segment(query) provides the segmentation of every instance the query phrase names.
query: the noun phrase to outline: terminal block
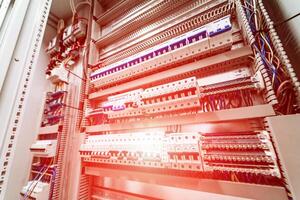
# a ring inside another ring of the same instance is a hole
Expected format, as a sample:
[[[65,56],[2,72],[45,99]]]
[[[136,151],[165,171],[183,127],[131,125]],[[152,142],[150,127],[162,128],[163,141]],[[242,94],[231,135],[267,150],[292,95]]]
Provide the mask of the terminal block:
[[[55,37],[51,39],[49,43],[47,48],[46,49],[46,53],[51,57],[53,57],[60,53],[62,49],[61,50],[60,39],[57,37]]]
[[[195,77],[185,79],[181,80],[150,88],[145,89],[142,95],[142,103],[143,101],[142,107],[146,114],[151,114],[169,112],[183,110],[185,111],[191,109],[199,107],[200,103],[197,91],[197,82]]]
[[[93,110],[87,113],[86,117],[88,120],[90,125],[95,125],[102,124],[107,122],[107,114],[104,113],[104,109],[103,108],[99,108],[94,110]]]
[[[31,145],[30,150],[30,151],[34,153],[34,156],[41,157],[54,157],[56,155],[56,151],[57,141],[55,140],[38,140],[33,144]]]
[[[63,113],[65,105],[65,103],[66,91],[57,91],[55,92],[48,92],[47,94],[45,103],[44,108],[44,112],[41,127],[54,125],[60,122],[64,115]]]
[[[66,83],[68,82],[68,72],[63,63],[58,66],[54,67],[53,69],[49,71],[46,77],[49,80],[53,83],[57,83],[61,82]]]
[[[70,26],[66,27],[63,33],[63,37],[62,38],[64,46],[68,47],[75,43],[80,41],[81,39],[85,38],[86,34],[86,31],[87,27],[86,23],[82,21],[78,21],[77,23],[69,25]]]
[[[197,171],[201,171],[203,170],[202,165],[202,160],[200,152],[200,148],[199,144],[200,134],[198,133],[189,132],[185,133],[176,133],[166,134],[165,138],[164,139],[164,152],[167,152],[163,155],[167,156],[164,159],[166,167],[169,167],[173,169],[188,170]]]
[[[209,171],[222,171],[247,173],[267,175],[276,177],[280,177],[279,169],[276,163],[276,155],[274,151],[273,146],[270,140],[269,133],[265,131],[259,132],[250,132],[216,133],[202,133],[201,136],[200,145],[202,150],[201,152],[203,159],[204,166],[204,170]]]

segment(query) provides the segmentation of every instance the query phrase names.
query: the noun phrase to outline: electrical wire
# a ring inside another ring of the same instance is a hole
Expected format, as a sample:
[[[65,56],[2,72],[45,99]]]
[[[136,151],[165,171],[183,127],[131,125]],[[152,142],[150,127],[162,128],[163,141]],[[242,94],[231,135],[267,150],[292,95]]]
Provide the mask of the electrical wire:
[[[255,37],[255,41],[252,45],[252,48],[255,54],[258,54],[261,58],[267,72],[271,79],[271,83],[276,95],[278,101],[278,105],[275,108],[278,113],[288,114],[289,113],[294,113],[295,95],[293,89],[293,85],[285,67],[274,51],[273,48],[272,42],[271,42],[266,22],[262,20],[262,14],[260,9],[256,0],[245,0],[243,7],[245,11],[246,17],[252,31]],[[274,25],[279,26],[284,23],[300,15],[299,13],[283,21]],[[250,104],[254,102],[248,101],[251,99],[246,99],[246,104]]]
[[[33,183],[35,182],[35,184],[32,188],[31,190],[31,185],[28,189],[30,190],[26,192],[30,192],[28,193],[24,196],[23,200],[25,200],[29,198],[37,185],[49,169],[53,161],[53,159],[52,159],[48,166],[45,170],[40,176],[38,179],[39,180],[33,180],[32,184]]]
[[[296,14],[280,22],[274,24],[274,27],[279,27],[284,24],[293,19],[299,16],[300,16],[300,12]]]
[[[69,5],[70,3],[71,10],[73,14],[73,16],[76,12],[74,4],[74,1],[73,0],[69,0]]]
[[[82,55],[83,59],[82,66],[83,64],[83,75],[85,80],[89,79],[88,78],[87,72],[88,68],[88,57],[90,46],[90,41],[89,34],[86,35],[88,35],[84,45],[83,46],[83,51]],[[80,106],[81,107],[85,107],[85,103],[87,96],[87,92],[88,92],[86,87],[85,84],[88,84],[86,80],[83,85],[82,83],[82,91],[84,98],[79,102]],[[88,21],[88,27],[87,32],[88,34],[91,30],[92,13],[93,5],[92,7],[92,2],[89,1],[85,1],[88,2],[90,9],[90,14],[87,21]],[[79,128],[80,128],[84,127],[84,123],[85,119],[83,114],[81,114],[78,122]],[[77,8],[79,7],[77,4]]]
[[[29,190],[32,186],[33,185],[35,180],[38,179],[38,178],[41,174],[43,170],[45,167],[43,166],[40,170],[40,172],[39,170],[36,177],[35,175],[35,177],[32,181],[29,187],[28,188],[28,189],[24,195],[24,198],[27,197]]]

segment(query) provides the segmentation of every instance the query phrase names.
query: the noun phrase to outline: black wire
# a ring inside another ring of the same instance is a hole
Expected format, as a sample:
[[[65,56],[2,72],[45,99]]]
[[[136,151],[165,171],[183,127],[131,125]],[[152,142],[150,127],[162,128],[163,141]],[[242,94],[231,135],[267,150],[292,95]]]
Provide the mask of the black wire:
[[[275,23],[274,27],[278,27],[287,22],[299,16],[300,16],[300,12],[287,19],[277,23]]]
[[[66,107],[67,107],[78,110],[82,111],[82,109],[78,108],[65,104],[62,105]]]
[[[72,72],[71,70],[67,69],[68,72],[78,78],[85,82],[87,80],[83,78]]]

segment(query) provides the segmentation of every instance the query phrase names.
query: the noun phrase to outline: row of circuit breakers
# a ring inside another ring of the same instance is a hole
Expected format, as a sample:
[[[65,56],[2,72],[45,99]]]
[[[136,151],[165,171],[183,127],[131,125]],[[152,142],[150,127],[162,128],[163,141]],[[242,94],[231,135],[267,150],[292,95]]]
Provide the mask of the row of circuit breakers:
[[[233,41],[232,38],[232,27],[229,16],[225,17],[201,27],[179,36],[147,50],[113,64],[101,68],[92,73],[90,77],[93,84],[97,87],[102,87],[127,78],[158,69],[161,65],[199,55],[209,53],[213,51],[231,46]]]
[[[257,89],[261,87],[261,85],[255,77],[251,76],[251,72],[248,67],[241,68],[221,73],[198,79],[194,77],[189,78],[145,89],[139,89],[117,95],[109,96],[105,102],[102,102],[98,108],[91,111],[87,114],[87,118],[89,119],[90,125],[95,125],[110,122],[114,122],[118,119],[141,117],[175,112],[177,113],[190,111],[191,112],[206,112],[254,105],[254,100]],[[223,79],[219,79],[222,75]]]
[[[116,165],[120,165],[169,169],[199,172],[209,172],[213,171],[234,172],[238,173],[266,175],[274,177],[280,177],[280,173],[276,163],[276,158],[268,132],[264,131],[258,132],[244,132],[222,133],[196,133],[192,132],[182,133],[169,133],[159,132],[145,133],[141,132],[106,135],[89,135],[84,144],[81,145],[80,153],[83,158],[83,161],[88,162]]]

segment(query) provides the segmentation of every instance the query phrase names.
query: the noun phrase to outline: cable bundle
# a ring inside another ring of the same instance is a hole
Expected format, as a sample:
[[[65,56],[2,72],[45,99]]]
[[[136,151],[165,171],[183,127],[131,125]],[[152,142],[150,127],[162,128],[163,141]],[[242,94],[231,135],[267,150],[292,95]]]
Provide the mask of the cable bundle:
[[[252,90],[248,88],[247,89],[233,90],[235,91],[225,92],[219,91],[218,93],[210,95],[205,95],[201,98],[200,103],[201,101],[201,107],[204,112],[209,112],[213,111],[226,109],[237,108],[244,106],[253,106],[253,103]]]
[[[268,74],[271,79],[272,86],[276,94],[277,99],[278,103],[275,107],[276,112],[279,114],[291,114],[296,112],[295,108],[296,102],[296,98],[291,79],[286,70],[286,65],[285,67],[274,50],[274,48],[270,38],[269,31],[265,22],[262,17],[262,13],[257,4],[258,4],[256,0],[245,0],[243,7],[245,11],[246,17],[251,29],[251,30],[255,37],[255,41],[252,45],[253,51],[260,56],[266,69]]]

